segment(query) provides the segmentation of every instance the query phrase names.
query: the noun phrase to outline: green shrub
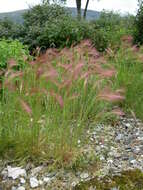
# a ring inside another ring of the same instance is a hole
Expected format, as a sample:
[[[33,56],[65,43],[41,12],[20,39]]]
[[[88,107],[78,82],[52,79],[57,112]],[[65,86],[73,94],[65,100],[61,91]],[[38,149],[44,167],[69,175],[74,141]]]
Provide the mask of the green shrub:
[[[139,45],[143,44],[143,3],[142,0],[139,6],[138,12],[135,19],[134,28],[135,26],[134,33],[134,43],[138,44]]]
[[[86,22],[77,20],[66,16],[67,17],[61,17],[57,19],[57,18],[52,20],[52,22],[50,21],[46,22],[44,29],[40,36],[38,37],[39,45],[43,46],[46,48],[51,46],[56,47],[65,47],[65,46],[69,47],[73,44],[77,44],[78,43],[85,38],[88,32],[88,26]]]
[[[108,47],[116,48],[117,49],[121,44],[121,37],[125,35],[130,34],[132,33],[133,17],[129,15],[124,17],[121,17],[120,14],[116,14],[112,12],[102,12],[99,19],[91,22],[91,27],[92,31],[90,36],[94,45],[99,51],[103,51]]]
[[[18,41],[16,40],[14,41],[10,40],[6,40],[2,39],[4,40],[0,40],[0,69],[3,69],[7,68],[7,63],[10,59],[14,59],[16,61],[18,65],[18,69],[21,68],[22,68],[26,65],[25,64],[24,58],[28,58],[29,54],[28,49]]]

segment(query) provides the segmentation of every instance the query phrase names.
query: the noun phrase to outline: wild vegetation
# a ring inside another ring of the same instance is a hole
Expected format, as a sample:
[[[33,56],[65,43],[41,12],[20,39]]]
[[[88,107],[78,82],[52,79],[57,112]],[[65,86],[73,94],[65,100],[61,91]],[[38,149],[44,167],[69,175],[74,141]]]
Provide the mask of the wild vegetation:
[[[143,119],[143,96],[142,92],[143,88],[142,81],[143,77],[142,58],[143,48],[133,45],[133,35],[138,36],[138,31],[140,23],[142,4],[140,6],[139,12],[136,19],[130,15],[123,17],[119,14],[103,12],[97,21],[88,21],[81,19],[72,18],[70,14],[62,7],[58,5],[52,5],[45,3],[34,7],[24,14],[24,21],[23,25],[16,25],[6,19],[0,22],[1,39],[0,44],[1,91],[0,108],[0,154],[2,158],[24,161],[31,160],[36,162],[41,161],[48,160],[52,163],[61,166],[69,164],[73,164],[80,154],[78,150],[78,138],[82,137],[82,143],[86,143],[84,136],[84,131],[87,130],[91,123],[104,122],[115,118],[115,115],[124,115],[124,112]],[[143,42],[140,41],[139,45]]]

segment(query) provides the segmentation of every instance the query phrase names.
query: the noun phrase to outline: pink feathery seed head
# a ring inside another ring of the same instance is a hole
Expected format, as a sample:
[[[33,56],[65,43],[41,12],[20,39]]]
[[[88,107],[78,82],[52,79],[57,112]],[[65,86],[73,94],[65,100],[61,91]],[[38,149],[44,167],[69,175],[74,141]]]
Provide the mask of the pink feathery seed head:
[[[114,57],[114,53],[112,49],[108,47],[106,50],[106,52],[110,57]]]
[[[18,65],[14,59],[10,59],[8,62],[8,68],[11,68],[15,66],[19,66]]]
[[[88,71],[84,73],[83,73],[80,78],[81,80],[84,79],[88,78],[91,73],[92,72]]]
[[[100,57],[100,55],[98,51],[97,52],[96,48],[93,48],[88,51],[88,55],[89,55],[95,58],[96,59]]]
[[[138,57],[139,61],[143,62],[143,54],[139,54]]]
[[[62,96],[56,93],[52,90],[50,92],[51,96],[53,96],[59,104],[62,109],[64,106],[64,104]]]
[[[8,81],[5,81],[4,84],[4,88],[6,88],[10,91],[15,92],[16,90],[16,85],[15,85]]]
[[[117,109],[113,109],[111,112],[111,113],[116,115],[119,116],[125,116],[125,113],[119,108],[115,108]]]
[[[86,40],[82,40],[80,44],[81,47],[87,47],[92,48],[93,47],[92,42],[88,39],[84,39]]]
[[[73,65],[72,63],[68,64],[58,64],[58,66],[59,66],[65,69],[65,70],[69,70],[72,69]]]
[[[40,89],[38,88],[31,88],[30,91],[30,95],[36,94],[40,92]]]
[[[36,61],[27,62],[29,63],[29,65],[33,66],[37,64],[37,62]]]
[[[54,69],[52,69],[48,71],[43,74],[42,75],[42,76],[47,78],[47,79],[51,78],[52,79],[57,77],[58,75],[57,71]]]
[[[36,72],[36,76],[37,80],[44,72],[44,69],[41,67],[39,67]]]
[[[64,80],[59,86],[59,89],[67,88],[71,86],[72,84],[72,79],[68,79]]]
[[[76,78],[77,78],[77,77],[81,71],[84,66],[84,64],[82,63],[80,63],[76,65],[73,71],[73,77]]]
[[[116,75],[117,73],[115,69],[103,69],[98,72],[96,73],[98,73],[100,77],[106,78],[110,78]]]
[[[103,57],[100,56],[96,61],[96,63],[101,64],[106,64],[107,62],[107,60],[102,56]]]
[[[29,103],[24,102],[26,101],[20,100],[20,103],[24,111],[26,111],[30,117],[32,114],[32,110],[28,104]]]
[[[8,76],[8,80],[12,80],[14,78],[18,77],[22,77],[23,76],[23,72],[21,71],[16,71],[18,72],[13,72]]]
[[[126,35],[121,38],[121,39],[123,42],[132,43],[133,39],[134,38],[130,35]]]
[[[68,99],[73,100],[79,97],[80,95],[76,93],[72,94],[72,96]]]
[[[105,89],[101,92],[100,93],[98,97],[103,100],[109,101],[112,102],[116,102],[121,101],[125,99],[125,97],[118,92],[116,91],[117,92],[112,92],[112,90],[105,88],[107,89]]]
[[[136,45],[135,45],[131,47],[131,50],[134,52],[138,52],[139,51],[139,47]]]

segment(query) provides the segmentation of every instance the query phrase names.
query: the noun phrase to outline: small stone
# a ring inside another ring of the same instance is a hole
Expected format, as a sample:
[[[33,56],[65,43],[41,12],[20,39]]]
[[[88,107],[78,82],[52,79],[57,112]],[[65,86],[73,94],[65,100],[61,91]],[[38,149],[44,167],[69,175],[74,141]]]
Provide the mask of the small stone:
[[[49,173],[45,176],[52,178],[56,175],[56,172],[52,172],[50,173]]]
[[[138,162],[134,159],[135,160],[131,160],[130,163],[134,165],[138,164],[136,163]]]
[[[93,143],[94,140],[95,139],[91,137],[90,139]]]
[[[77,184],[77,182],[73,181],[75,182],[72,182],[71,186],[72,184],[72,187],[75,187]]]
[[[114,157],[119,159],[120,157],[121,159],[121,154],[120,153],[116,153],[114,156]]]
[[[122,134],[118,134],[115,139],[115,141],[119,141],[123,139],[123,135]]]
[[[82,141],[78,140],[78,144],[82,143],[80,142]]]
[[[131,127],[131,124],[130,123],[126,123],[125,126],[127,127]]]
[[[101,147],[100,146],[96,146],[96,151],[100,151],[101,149]]]
[[[107,162],[108,164],[112,164],[113,162],[113,160],[108,160]]]
[[[48,177],[44,177],[43,181],[46,183],[50,182],[51,180],[52,179]]]
[[[30,180],[30,184],[31,188],[33,188],[38,187],[39,183],[36,177],[31,177]]]
[[[39,180],[39,185],[43,185],[43,181],[41,180]]]
[[[18,190],[25,190],[25,187],[21,186],[16,189]]]
[[[6,167],[1,173],[1,174],[3,177],[3,179],[6,179],[8,174]]]
[[[137,154],[140,152],[140,148],[139,147],[135,147],[133,150],[134,153]]]
[[[21,176],[26,176],[26,170],[19,167],[11,168],[13,167],[9,166],[7,167],[8,173],[8,177],[14,179],[14,180],[20,177]]]
[[[109,190],[119,190],[119,188],[115,187],[114,187]]]
[[[31,175],[34,176],[40,172],[43,168],[43,166],[38,166],[40,167],[37,167],[31,170]]]
[[[104,156],[100,156],[100,161],[104,161],[105,160]]]
[[[143,137],[138,137],[139,142],[140,141],[143,141]]]
[[[89,176],[89,174],[87,173],[82,173],[80,176],[81,179],[87,179]]]
[[[14,186],[10,189],[12,190],[16,190],[18,189]]]
[[[23,178],[20,178],[20,182],[21,184],[25,184],[26,182],[27,181]]]

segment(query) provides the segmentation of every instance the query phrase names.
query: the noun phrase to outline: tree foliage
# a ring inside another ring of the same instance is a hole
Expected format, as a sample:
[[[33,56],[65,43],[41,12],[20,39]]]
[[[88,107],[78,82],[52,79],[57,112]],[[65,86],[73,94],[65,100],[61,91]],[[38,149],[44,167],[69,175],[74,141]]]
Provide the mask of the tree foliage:
[[[135,24],[134,38],[134,42],[138,44],[139,45],[143,44],[143,2],[142,0],[138,0],[139,4],[139,8],[135,19],[135,23],[134,26]]]

